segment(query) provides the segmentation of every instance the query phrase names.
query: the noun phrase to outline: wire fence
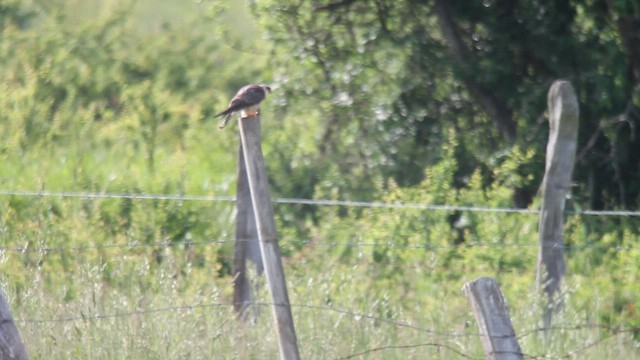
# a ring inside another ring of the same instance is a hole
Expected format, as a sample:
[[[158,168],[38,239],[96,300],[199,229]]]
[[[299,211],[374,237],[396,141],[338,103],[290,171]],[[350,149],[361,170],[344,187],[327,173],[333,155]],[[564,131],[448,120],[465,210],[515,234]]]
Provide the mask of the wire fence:
[[[77,315],[65,317],[46,319],[13,319],[18,323],[35,324],[82,321],[95,321],[106,319],[129,317],[137,315],[144,315],[167,312],[189,311],[206,308],[231,307],[235,305],[231,302],[215,303],[173,306],[147,309],[142,309],[106,314],[99,313],[91,315]],[[337,313],[359,319],[365,319],[387,324],[396,327],[410,329],[436,336],[451,337],[476,337],[483,336],[479,333],[466,333],[442,332],[401,321],[391,319],[331,306],[324,306],[305,304],[277,304],[270,302],[253,302],[251,306],[263,307],[282,306],[289,306],[293,308],[324,311]]]
[[[349,354],[345,354],[335,357],[339,359],[349,359],[366,357],[377,353],[382,354],[386,351],[408,351],[423,348],[437,348],[458,358],[471,359],[482,359],[465,353],[465,347],[456,345],[459,338],[478,338],[483,335],[475,331],[453,332],[445,332],[422,326],[402,319],[383,317],[364,312],[360,312],[337,306],[330,305],[290,304],[291,308],[300,310],[315,311],[318,315],[332,313],[343,315],[357,321],[365,320],[428,335],[431,341],[418,343],[383,345],[369,348]],[[535,327],[519,331],[517,338],[521,340],[534,335],[552,331],[569,332],[594,330],[598,332],[596,339],[592,339],[578,348],[560,355],[518,353],[525,359],[556,359],[575,358],[587,353],[590,349],[608,340],[620,336],[640,333],[640,327],[630,323],[611,324],[587,322],[584,323],[567,323],[555,325],[550,328]],[[171,306],[133,309],[111,312],[82,313],[50,318],[18,318],[13,321],[24,326],[62,323],[85,322],[93,323],[111,319],[115,320],[141,316],[151,316],[168,313],[191,312],[201,309],[228,308],[230,319],[237,316],[230,311],[234,304],[230,302],[212,302]],[[21,251],[87,251],[101,249],[130,249],[154,247],[171,247],[176,245],[203,246],[231,243],[235,240],[214,240],[210,241],[177,243],[163,241],[154,243],[138,244],[111,244],[92,246],[52,248],[0,248],[4,250]],[[330,246],[387,246],[388,244],[321,242],[314,243]],[[286,304],[276,304],[269,302],[254,302],[251,306],[259,307],[286,306]],[[453,246],[440,246],[429,250],[452,249],[471,246],[455,245]],[[509,244],[515,247],[538,247],[534,244]],[[476,244],[473,246],[501,246],[505,244]]]
[[[420,249],[426,251],[443,251],[478,248],[533,248],[537,249],[541,247],[561,249],[568,251],[580,251],[592,249],[620,252],[640,250],[640,244],[636,246],[625,246],[613,244],[604,244],[594,243],[575,245],[552,245],[533,243],[516,243],[496,242],[488,243],[470,242],[458,244],[437,245],[423,244],[424,245],[392,241],[372,242],[344,241],[301,240],[295,241],[289,240],[284,243],[294,243],[302,245],[308,245],[328,247],[370,247],[393,248]],[[78,252],[111,249],[161,248],[186,247],[232,244],[238,241],[258,241],[249,239],[244,240],[226,239],[219,240],[187,241],[161,241],[145,243],[107,244],[102,244],[75,246],[0,246],[0,251],[4,251],[20,253],[39,252]]]
[[[186,250],[192,246],[204,246],[233,243],[232,239],[219,241],[177,243],[163,242],[148,244],[118,245],[120,244],[74,247],[50,248],[46,247],[38,248],[33,247],[27,248],[7,248],[11,251],[15,251],[20,256],[30,253],[38,253],[43,255],[51,253],[60,253],[105,250],[122,250],[117,255],[139,256],[143,257],[156,255],[148,253],[132,253],[128,250],[143,248],[157,249],[162,248],[174,248],[178,246]],[[428,264],[422,259],[418,258],[412,261],[405,260],[408,268],[419,266],[424,270],[430,272],[447,272],[456,269],[462,269],[466,272],[479,272],[496,271],[503,275],[508,274],[525,274],[530,273],[535,265],[534,263],[489,263],[485,262],[475,265],[451,263],[444,261],[431,260]],[[384,261],[374,261],[369,257],[344,258],[339,256],[324,259],[324,266],[332,268],[339,266],[346,267],[365,266],[371,269],[380,269],[388,267],[388,263]],[[215,255],[215,262],[233,264],[235,259],[233,254],[220,252]],[[602,250],[613,249],[617,251],[640,250],[640,246],[620,249],[616,247],[599,247],[593,246],[588,249],[598,249],[598,255]],[[471,247],[457,246],[444,246],[426,250],[424,251],[451,250]],[[627,280],[628,274],[615,272],[607,275],[608,278]],[[298,267],[305,263],[292,258],[287,261],[287,267]],[[523,248],[537,250],[538,246],[527,246],[510,247],[514,249]],[[0,247],[0,252],[8,249]],[[411,302],[405,298],[402,302]],[[497,246],[487,247],[485,248],[498,248]],[[501,261],[497,258],[496,262]]]
[[[0,252],[13,252],[17,254],[59,252],[82,252],[114,249],[125,251],[144,248],[160,248],[210,246],[231,244],[237,241],[256,241],[252,239],[229,239],[224,238],[196,241],[168,241],[162,240],[144,243],[125,243],[93,244],[77,246],[49,246],[41,244],[37,246],[0,246]],[[273,203],[280,204],[357,207],[366,208],[410,209],[430,211],[461,211],[494,213],[539,214],[537,209],[525,209],[423,204],[370,202],[334,200],[290,198],[274,198]],[[472,242],[444,245],[416,244],[397,241],[330,241],[303,239],[284,239],[285,242],[306,245],[329,247],[371,247],[420,249],[426,251],[445,251],[476,248],[522,248],[537,249],[542,245],[538,243],[494,242]],[[108,313],[80,314],[49,318],[21,318],[13,321],[27,326],[50,323],[93,322],[109,319],[117,319],[166,313],[172,313],[215,308],[231,308],[234,304],[230,302],[215,302],[130,310]],[[640,328],[629,323],[603,324],[585,322],[577,324],[560,324],[547,329],[536,327],[519,332],[518,340],[547,331],[569,331],[596,330],[602,333],[599,337],[579,348],[558,356],[518,354],[528,359],[574,358],[603,342],[620,335],[640,333]],[[221,195],[209,196],[166,194],[137,194],[25,191],[0,190],[0,196],[44,197],[61,198],[157,200],[179,201],[234,202],[235,196]],[[383,317],[328,305],[289,304],[292,308],[325,313],[329,312],[348,316],[358,320],[363,319],[448,339],[475,337],[482,336],[476,332],[444,332],[420,326],[407,321]],[[425,347],[433,347],[450,352],[461,358],[477,359],[465,353],[463,348],[448,344],[431,341],[422,343],[383,345],[358,352],[338,357],[340,359],[352,359],[393,349],[413,349]],[[590,244],[554,246],[562,248],[567,251],[580,251],[590,249],[621,252],[626,251],[640,251],[640,245],[626,246],[607,244],[590,243]],[[592,216],[639,217],[640,211],[575,211],[567,213]],[[256,302],[251,305],[259,307],[286,306],[288,304],[275,304],[267,302]]]
[[[436,204],[402,203],[373,202],[342,200],[291,198],[273,198],[272,201],[277,204],[311,205],[318,206],[334,206],[401,209],[412,209],[434,211],[456,211],[500,213],[531,214],[540,214],[538,209],[498,207],[485,207],[458,205]],[[191,201],[216,202],[235,202],[236,197],[231,195],[209,195],[153,194],[103,193],[72,192],[27,191],[15,190],[0,190],[0,196],[45,197],[99,199],[119,199],[152,200]],[[568,214],[595,216],[607,216],[640,217],[640,211],[636,210],[566,210]]]
[[[577,349],[560,356],[536,355],[518,353],[516,354],[528,359],[555,359],[572,358],[597,345],[615,336],[626,334],[632,334],[640,332],[640,328],[629,323],[611,324],[587,323],[570,323],[558,324],[547,328],[537,327],[525,330],[516,338],[520,340],[531,335],[556,331],[564,332],[586,330],[597,330],[605,333],[600,337]],[[161,313],[191,311],[200,309],[221,308],[230,308],[235,305],[230,302],[184,305],[132,310],[122,312],[85,314],[45,319],[14,319],[14,322],[27,325],[40,325],[48,323],[88,322],[94,322],[103,320],[152,315]],[[424,333],[431,336],[449,339],[474,337],[479,338],[486,335],[476,332],[442,332],[420,326],[401,320],[391,319],[332,306],[323,305],[323,306],[304,304],[276,304],[269,302],[254,302],[251,306],[260,307],[287,306],[296,309],[335,313],[352,317],[358,320],[364,319],[378,323],[383,323],[398,328],[408,329]],[[424,347],[439,347],[452,352],[461,357],[468,359],[477,359],[450,345],[436,342],[413,344],[380,346],[344,356],[338,357],[338,359],[349,359],[391,349],[408,349]],[[511,337],[511,334],[498,337]]]
[[[444,332],[416,325],[403,320],[396,320],[350,310],[344,308],[326,305],[294,304],[280,304],[262,301],[250,303],[250,306],[261,307],[284,306],[301,309],[325,311],[349,316],[359,320],[364,319],[390,325],[396,327],[414,330],[432,335],[450,338],[465,337],[481,337],[485,335],[477,332]],[[168,312],[190,311],[208,308],[232,308],[235,304],[231,302],[218,302],[214,303],[183,305],[131,310],[121,312],[86,314],[44,319],[14,319],[15,323],[35,324],[82,321],[97,321],[106,319],[123,318],[139,315],[149,315]],[[522,331],[517,338],[521,339],[540,332],[560,330],[565,331],[588,329],[597,329],[612,332],[639,332],[640,328],[630,323],[606,324],[601,324],[590,322],[583,323],[571,323],[557,324],[546,328],[536,327]],[[505,335],[502,337],[509,337],[512,335]]]

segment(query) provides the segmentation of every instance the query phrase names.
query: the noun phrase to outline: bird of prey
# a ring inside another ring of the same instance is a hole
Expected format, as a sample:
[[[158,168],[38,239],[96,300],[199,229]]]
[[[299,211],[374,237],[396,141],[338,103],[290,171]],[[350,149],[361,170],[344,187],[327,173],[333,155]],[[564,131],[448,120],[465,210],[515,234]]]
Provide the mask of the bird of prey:
[[[267,94],[271,92],[271,88],[269,86],[258,84],[251,84],[241,88],[232,99],[227,109],[215,115],[214,117],[224,117],[219,127],[221,130],[225,127],[234,113],[240,111],[241,111],[241,118],[253,117],[257,117],[259,113],[259,104],[265,99]]]

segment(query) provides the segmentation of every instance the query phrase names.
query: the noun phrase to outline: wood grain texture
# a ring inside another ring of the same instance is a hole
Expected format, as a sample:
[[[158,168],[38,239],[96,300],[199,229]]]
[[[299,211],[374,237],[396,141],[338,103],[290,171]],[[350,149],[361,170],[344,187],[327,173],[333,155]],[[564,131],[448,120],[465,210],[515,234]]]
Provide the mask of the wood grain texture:
[[[549,327],[551,320],[552,313],[562,307],[562,301],[559,295],[561,280],[564,275],[566,266],[564,256],[563,230],[565,203],[570,189],[570,185],[575,162],[579,116],[579,105],[574,89],[568,81],[558,80],[553,83],[548,94],[548,105],[550,130],[546,153],[545,173],[542,184],[542,201],[539,222],[539,253],[536,280],[537,285],[543,288],[548,297],[548,308],[545,315],[544,322],[545,328]]]
[[[266,277],[273,305],[272,307],[279,343],[281,359],[285,360],[296,360],[300,358],[287,289],[285,276],[280,253],[267,175],[261,145],[260,118],[245,118],[240,120],[240,134],[253,208],[255,216]]]
[[[523,354],[517,340],[508,312],[504,299],[498,284],[495,279],[488,277],[481,277],[473,281],[466,283],[463,288],[463,292],[470,302],[480,331],[482,344],[488,359],[497,360],[516,360],[523,359]]]
[[[247,271],[247,259],[254,263],[257,275],[261,275],[264,270],[256,223],[247,175],[242,145],[240,144],[239,148],[236,197],[236,220],[233,273],[234,279],[234,289],[233,293],[234,309],[244,321],[248,319],[248,310],[253,302],[252,287]],[[254,321],[258,314],[258,308],[254,308]]]

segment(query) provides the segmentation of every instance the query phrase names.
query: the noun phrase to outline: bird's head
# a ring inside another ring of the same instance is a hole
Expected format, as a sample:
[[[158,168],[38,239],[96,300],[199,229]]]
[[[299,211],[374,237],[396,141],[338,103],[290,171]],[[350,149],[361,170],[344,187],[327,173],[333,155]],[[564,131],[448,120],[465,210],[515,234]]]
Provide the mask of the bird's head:
[[[263,89],[265,92],[265,94],[269,94],[272,90],[270,86],[264,85],[260,85]]]

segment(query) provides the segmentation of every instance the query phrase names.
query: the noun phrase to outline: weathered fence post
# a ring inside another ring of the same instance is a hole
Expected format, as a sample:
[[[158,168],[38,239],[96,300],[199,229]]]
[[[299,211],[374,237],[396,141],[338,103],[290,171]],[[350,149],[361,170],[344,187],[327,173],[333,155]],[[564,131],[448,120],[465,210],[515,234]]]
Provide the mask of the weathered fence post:
[[[240,143],[238,162],[238,170],[236,194],[236,225],[235,238],[234,261],[233,267],[234,283],[233,301],[235,310],[241,318],[246,321],[248,317],[247,311],[253,302],[251,284],[247,275],[247,270],[246,259],[250,260],[255,264],[257,274],[261,275],[264,269],[259,244],[256,221],[252,203],[242,145]],[[253,315],[257,316],[257,310],[256,308]]]
[[[28,360],[28,355],[12,317],[10,310],[3,293],[0,289],[0,359],[5,360]]]
[[[523,359],[523,354],[517,340],[505,303],[503,296],[495,279],[488,277],[481,277],[465,284],[462,290],[471,303],[476,320],[482,336],[481,339],[487,358],[493,360],[508,360]]]
[[[537,287],[543,286],[548,301],[544,316],[544,328],[549,328],[553,312],[562,308],[562,301],[558,296],[561,280],[565,271],[563,236],[563,229],[565,201],[569,188],[575,161],[579,115],[578,101],[573,88],[568,81],[558,80],[553,83],[548,94],[548,105],[550,132],[547,147],[545,172],[542,184],[542,201],[539,222],[539,240],[540,244],[536,278]]]
[[[260,118],[244,118],[239,121],[242,148],[246,165],[246,170],[257,227],[260,246],[266,276],[273,305],[272,307],[279,341],[280,354],[282,359],[299,359],[299,354],[291,309],[288,296],[284,272],[278,242],[268,180],[261,147]]]

